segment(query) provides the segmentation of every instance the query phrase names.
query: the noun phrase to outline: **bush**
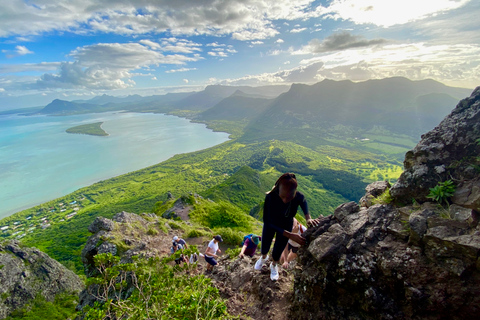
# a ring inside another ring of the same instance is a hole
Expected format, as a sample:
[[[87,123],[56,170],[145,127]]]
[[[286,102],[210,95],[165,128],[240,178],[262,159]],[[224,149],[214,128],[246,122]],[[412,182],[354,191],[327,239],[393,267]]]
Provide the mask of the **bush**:
[[[230,228],[218,228],[214,229],[214,234],[219,234],[222,236],[223,240],[226,244],[229,244],[238,246],[242,243],[244,235],[245,235],[244,232],[234,230]]]
[[[454,194],[456,187],[453,182],[452,180],[447,180],[443,182],[439,182],[434,188],[430,188],[430,192],[427,198],[430,198],[436,201],[441,204],[444,202],[448,205],[448,198],[450,198]]]
[[[5,319],[9,320],[17,319],[32,320],[38,320],[49,319],[56,320],[71,319],[75,318],[76,314],[75,308],[78,303],[78,294],[61,293],[56,295],[55,300],[51,302],[46,301],[44,297],[40,294],[30,303],[26,306],[13,312],[10,316]]]
[[[227,308],[217,289],[213,286],[210,279],[200,275],[192,276],[182,271],[191,267],[185,263],[182,267],[167,265],[178,256],[174,255],[167,258],[136,259],[133,263],[125,264],[119,264],[117,259],[110,254],[100,254],[95,257],[96,264],[100,265],[101,272],[97,278],[89,279],[89,284],[95,284],[101,287],[100,292],[104,294],[100,296],[104,303],[97,303],[94,308],[86,307],[85,320],[100,319],[122,319],[127,317],[132,319],[233,319],[227,312]],[[131,280],[132,287],[128,290],[127,275]],[[194,252],[190,248],[185,250],[184,254],[188,255]],[[122,292],[131,292],[127,298]]]
[[[386,191],[377,197],[372,200],[372,204],[382,204],[384,205],[392,203],[394,199],[393,198],[390,193],[390,189],[387,189]]]
[[[206,236],[212,236],[211,232],[205,231],[207,230],[197,229],[191,229],[185,233],[185,237],[188,238],[192,238]]]
[[[153,227],[151,226],[150,226],[147,232],[148,235],[150,235],[154,236],[159,234],[159,231]]]

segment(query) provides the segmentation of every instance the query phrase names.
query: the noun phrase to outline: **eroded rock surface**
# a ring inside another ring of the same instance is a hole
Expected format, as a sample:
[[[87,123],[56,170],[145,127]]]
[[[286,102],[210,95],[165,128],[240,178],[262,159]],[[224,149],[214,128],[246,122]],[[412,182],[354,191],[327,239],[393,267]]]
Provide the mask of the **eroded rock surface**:
[[[16,241],[11,241],[0,245],[0,319],[6,318],[11,312],[24,306],[33,300],[36,296],[40,294],[48,301],[53,301],[56,295],[60,293],[77,293],[84,288],[83,282],[76,274],[69,270],[61,264],[36,248],[22,246]]]
[[[436,187],[437,183],[450,179],[455,180],[457,187],[457,192],[452,202],[478,210],[480,206],[480,183],[478,167],[479,163],[480,147],[479,139],[480,135],[480,87],[477,87],[469,98],[460,101],[453,111],[433,130],[425,134],[415,148],[406,154],[404,163],[405,169],[401,176],[391,189],[391,193],[400,203],[411,204],[413,198],[418,202],[425,202],[430,188]]]

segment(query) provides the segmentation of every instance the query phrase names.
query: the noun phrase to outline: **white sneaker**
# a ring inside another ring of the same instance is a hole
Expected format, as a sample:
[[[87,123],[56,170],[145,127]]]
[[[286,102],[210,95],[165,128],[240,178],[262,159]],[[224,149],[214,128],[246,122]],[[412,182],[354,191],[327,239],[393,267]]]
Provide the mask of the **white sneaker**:
[[[278,264],[274,266],[272,262],[270,265],[271,273],[271,275],[270,276],[272,281],[274,281],[278,280],[279,276],[278,269]]]
[[[257,270],[261,270],[263,266],[268,259],[268,254],[264,260],[262,257],[262,256],[256,261],[254,269]]]

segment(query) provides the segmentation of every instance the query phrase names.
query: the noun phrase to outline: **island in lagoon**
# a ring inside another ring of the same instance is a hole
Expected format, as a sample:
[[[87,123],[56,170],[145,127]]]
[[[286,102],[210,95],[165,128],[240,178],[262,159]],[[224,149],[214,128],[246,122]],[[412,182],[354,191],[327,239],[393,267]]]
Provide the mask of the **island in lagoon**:
[[[78,134],[83,134],[99,136],[108,136],[109,134],[105,131],[103,130],[101,126],[104,122],[96,122],[98,123],[94,123],[76,126],[70,128],[66,130],[67,133]]]

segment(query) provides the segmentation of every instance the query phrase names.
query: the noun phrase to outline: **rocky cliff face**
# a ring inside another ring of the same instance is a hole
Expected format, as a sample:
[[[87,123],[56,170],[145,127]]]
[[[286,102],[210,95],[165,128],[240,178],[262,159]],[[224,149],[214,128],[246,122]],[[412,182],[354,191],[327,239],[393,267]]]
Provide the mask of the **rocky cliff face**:
[[[346,203],[338,207],[333,215],[322,218],[320,225],[307,231],[307,247],[300,251],[298,268],[295,274],[294,297],[290,311],[290,319],[480,319],[480,228],[478,224],[478,213],[480,209],[480,177],[478,168],[480,151],[480,87],[470,97],[461,101],[450,115],[446,117],[438,127],[423,136],[422,141],[405,157],[405,171],[390,191],[396,204],[372,204],[372,198],[383,193],[387,188],[387,184],[377,183],[369,186],[360,206],[354,202]],[[450,205],[443,207],[436,203],[428,202],[429,189],[450,178],[457,187],[454,197],[450,201]],[[412,199],[416,200],[413,205],[403,206],[398,204],[412,204]]]
[[[0,244],[0,319],[6,318],[11,312],[24,306],[40,294],[48,301],[53,301],[57,294],[65,292],[72,293],[81,291],[84,287],[83,283],[79,277],[58,262],[36,248],[23,247],[16,241]]]
[[[434,187],[439,182],[450,179],[457,183],[457,190],[452,202],[476,210],[480,207],[480,179],[479,175],[480,155],[480,87],[477,87],[469,98],[460,101],[454,110],[433,130],[422,136],[422,139],[413,150],[406,153],[404,164],[405,170],[399,179],[391,189],[391,193],[400,203],[411,204],[413,199],[421,203],[427,201],[427,196],[430,188]]]

